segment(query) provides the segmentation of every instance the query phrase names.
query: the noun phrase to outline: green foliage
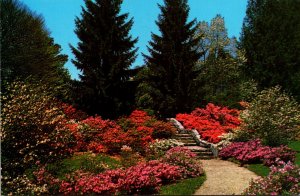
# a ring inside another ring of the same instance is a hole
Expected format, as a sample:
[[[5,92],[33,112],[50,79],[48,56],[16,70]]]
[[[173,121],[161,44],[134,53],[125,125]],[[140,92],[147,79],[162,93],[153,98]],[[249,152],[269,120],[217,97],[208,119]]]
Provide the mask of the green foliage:
[[[300,5],[298,0],[249,0],[243,26],[241,40],[241,45],[246,51],[245,55],[247,59],[245,66],[245,73],[257,81],[260,86],[264,88],[279,85],[285,90],[292,93],[295,97],[299,99],[299,91],[300,85],[299,81],[300,65],[300,11]]]
[[[64,179],[66,176],[66,174],[69,174],[78,170],[84,171],[85,172],[89,172],[97,174],[102,172],[106,170],[119,168],[121,165],[119,161],[115,159],[103,154],[98,154],[84,153],[82,154],[74,155],[73,157],[64,159],[60,161],[53,163],[47,165],[46,168],[51,174],[60,179]]]
[[[242,77],[241,66],[244,61],[243,53],[239,50],[237,50],[237,42],[235,38],[229,38],[225,26],[224,18],[218,15],[211,20],[210,24],[204,21],[198,24],[197,29],[196,37],[200,37],[199,48],[204,54],[204,56],[200,60],[197,67],[199,73],[196,84],[194,88],[195,96],[198,100],[203,98],[205,102],[214,103],[220,105],[225,105],[231,107],[237,107],[238,103],[241,99],[240,88]],[[195,105],[196,107],[200,105]]]
[[[197,50],[197,44],[200,38],[194,38],[196,29],[195,26],[196,21],[187,22],[188,18],[189,10],[188,4],[186,0],[165,0],[163,5],[159,5],[161,12],[156,23],[161,33],[161,35],[152,34],[152,40],[150,43],[149,51],[150,55],[145,55],[146,68],[143,70],[142,77],[142,83],[138,86],[137,100],[138,106],[147,109],[152,109],[158,112],[159,115],[166,116],[172,116],[179,112],[183,112],[191,109],[192,92],[193,80],[196,76],[195,71],[195,66],[201,55]]]
[[[30,76],[34,79],[49,86],[56,96],[67,99],[68,93],[68,88],[66,83],[70,81],[70,77],[64,66],[68,56],[60,54],[61,50],[60,46],[54,42],[44,24],[44,19],[40,16],[31,11],[24,5],[17,0],[1,0],[1,71],[1,82],[2,92],[6,90],[4,84],[13,82],[16,79],[24,80]]]
[[[77,48],[71,46],[73,52],[75,56],[75,60],[71,60],[77,68],[83,72],[80,76],[81,81],[76,83],[75,94],[75,102],[84,110],[91,114],[98,114],[105,118],[114,118],[131,108],[132,104],[129,99],[131,98],[129,92],[133,92],[130,83],[128,70],[135,58],[136,49],[134,49],[134,44],[138,41],[130,36],[129,32],[133,24],[133,19],[127,20],[129,14],[120,14],[122,0],[101,0],[91,1],[85,0],[86,8],[82,8],[81,18],[77,17],[75,21],[76,25],[75,32],[80,40],[78,44]]]
[[[269,172],[270,172],[270,168],[266,166],[265,166],[262,164],[251,164],[247,166],[248,169],[256,174],[260,176],[268,176]]]
[[[71,133],[64,131],[59,128],[64,120],[64,116],[56,104],[56,100],[50,96],[47,88],[43,86],[39,86],[35,84],[28,85],[21,82],[13,82],[8,88],[8,96],[3,96],[2,99],[5,103],[2,107],[1,118],[2,123],[1,130],[2,137],[1,140],[2,163],[3,173],[6,176],[15,176],[22,173],[26,169],[32,166],[37,161],[41,161],[42,163],[54,161],[68,155],[67,149],[72,143]]]
[[[206,102],[213,103],[219,105],[223,105],[231,107],[237,107],[238,103],[241,99],[239,88],[240,87],[241,77],[240,62],[229,56],[222,59],[220,58],[212,61],[208,60],[206,62],[200,69],[200,73],[197,79],[199,83],[200,88],[198,89],[203,96],[203,97]]]
[[[202,176],[194,178],[186,179],[174,184],[162,186],[160,191],[160,195],[193,195],[198,188],[203,184],[206,179],[206,177],[207,176],[203,175]]]
[[[296,163],[299,167],[300,165],[300,141],[293,141],[289,143],[288,146],[290,148],[296,151],[297,152],[295,161],[295,165]]]
[[[300,127],[300,108],[297,102],[284,93],[282,93],[280,88],[278,86],[265,90],[264,90],[258,94],[258,96],[250,103],[248,108],[240,115],[244,123],[241,128],[243,132],[253,138],[260,138],[266,144],[270,146],[277,146],[283,144],[287,144],[289,141],[294,140],[297,135],[299,135]]]

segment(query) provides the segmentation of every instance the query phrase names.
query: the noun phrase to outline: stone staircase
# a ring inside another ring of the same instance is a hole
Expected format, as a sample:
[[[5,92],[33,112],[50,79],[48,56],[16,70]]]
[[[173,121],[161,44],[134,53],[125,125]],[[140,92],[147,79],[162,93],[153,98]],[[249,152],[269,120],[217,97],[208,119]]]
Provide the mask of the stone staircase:
[[[198,144],[191,133],[186,132],[184,133],[178,133],[176,134],[174,139],[176,139],[181,142],[184,143],[185,148],[189,149],[190,150],[196,154],[197,154],[198,158],[201,159],[210,159],[214,158],[213,154],[208,145],[207,145],[203,143]]]

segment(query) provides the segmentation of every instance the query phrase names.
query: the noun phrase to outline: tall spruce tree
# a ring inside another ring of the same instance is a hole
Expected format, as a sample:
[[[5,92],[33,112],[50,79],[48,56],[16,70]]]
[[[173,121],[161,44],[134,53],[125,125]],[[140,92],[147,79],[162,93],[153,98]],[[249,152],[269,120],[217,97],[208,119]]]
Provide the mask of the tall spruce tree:
[[[82,8],[82,18],[76,18],[76,33],[80,41],[77,48],[71,46],[76,59],[72,61],[76,67],[82,71],[79,84],[77,96],[77,102],[81,108],[91,114],[99,114],[105,118],[113,118],[123,113],[130,106],[126,98],[128,98],[126,84],[129,80],[128,69],[135,59],[136,55],[136,50],[133,45],[138,41],[130,36],[129,32],[133,24],[133,19],[127,20],[129,14],[120,14],[122,0],[97,0],[93,1],[87,0],[85,2],[86,8]]]
[[[245,50],[245,56],[247,60],[245,67],[246,74],[257,80],[260,87],[268,87],[277,85],[281,85],[287,91],[298,97],[300,101],[300,24],[300,4],[299,0],[249,0],[244,21],[241,38],[241,45]]]
[[[195,66],[201,55],[196,48],[200,38],[195,38],[196,24],[196,20],[188,21],[189,7],[186,0],[164,0],[164,5],[159,5],[161,12],[156,23],[158,25],[161,35],[152,34],[152,40],[148,48],[150,55],[144,55],[146,64],[146,68],[143,72],[144,80],[139,86],[138,98],[138,102],[142,107],[147,105],[147,101],[153,103],[148,105],[148,107],[156,111],[163,116],[171,116],[179,112],[184,112],[191,109],[192,101],[192,91],[193,81],[196,76],[195,71]]]

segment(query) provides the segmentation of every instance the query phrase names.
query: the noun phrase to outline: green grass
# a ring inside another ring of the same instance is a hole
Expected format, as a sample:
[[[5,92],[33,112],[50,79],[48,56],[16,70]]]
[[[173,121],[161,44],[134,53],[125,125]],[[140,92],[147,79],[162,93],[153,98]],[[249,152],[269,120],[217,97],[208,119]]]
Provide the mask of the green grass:
[[[296,164],[300,166],[300,141],[292,141],[294,142],[290,142],[288,145],[290,148],[296,151],[297,151],[295,163]]]
[[[89,153],[85,153],[81,155],[74,155],[73,157],[62,160],[62,161],[50,164],[47,165],[47,170],[54,175],[62,180],[65,176],[65,174],[71,173],[77,170],[82,170],[87,172],[98,173],[102,172],[108,169],[114,169],[120,167],[121,165],[119,161],[106,155],[100,154],[93,156]]]
[[[248,169],[256,174],[260,176],[266,176],[268,175],[270,171],[269,167],[265,166],[262,164],[251,164],[247,166]]]
[[[169,185],[166,185],[161,187],[160,195],[190,195],[194,194],[197,189],[203,184],[206,179],[206,176],[204,175],[202,176],[194,178],[186,179],[185,179],[177,183]]]
[[[267,176],[269,174],[270,170],[267,166],[265,166],[262,164],[251,164],[247,166],[247,168],[255,173],[260,176]],[[293,141],[288,144],[288,148],[289,147],[294,150],[297,151],[295,163],[296,164],[300,166],[300,141]]]

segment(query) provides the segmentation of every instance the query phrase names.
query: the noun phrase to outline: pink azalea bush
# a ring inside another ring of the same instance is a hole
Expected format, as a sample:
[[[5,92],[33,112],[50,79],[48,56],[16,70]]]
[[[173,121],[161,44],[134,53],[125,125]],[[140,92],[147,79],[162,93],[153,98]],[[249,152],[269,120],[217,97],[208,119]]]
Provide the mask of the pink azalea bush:
[[[250,185],[244,192],[245,195],[285,195],[289,194],[294,195],[299,195],[300,193],[300,170],[299,166],[294,165],[290,162],[286,163],[278,159],[276,160],[277,166],[273,166],[272,165],[270,174],[266,177],[255,180],[253,180],[250,184]]]
[[[268,166],[272,165],[276,163],[276,158],[280,158],[281,160],[286,162],[290,161],[294,162],[296,152],[295,152],[286,146],[275,147],[263,146],[261,142],[261,140],[257,139],[256,140],[252,140],[247,142],[235,142],[224,148],[220,151],[219,156],[224,159],[233,158],[239,160],[242,164],[247,163],[263,162],[264,164]]]
[[[169,150],[168,150],[163,158],[164,161],[172,165],[180,166],[182,169],[184,178],[193,177],[199,176],[203,174],[204,172],[200,163],[195,159],[196,155],[196,154],[190,151],[190,150],[183,147],[175,147]]]
[[[73,178],[69,178],[69,181],[62,181],[60,187],[60,192],[66,194],[90,194],[94,193],[99,194],[114,194],[118,193],[125,194],[137,194],[154,193],[158,191],[160,186],[163,184],[169,183],[178,179],[182,178],[182,172],[179,166],[175,166],[155,160],[147,163],[141,163],[137,165],[124,170],[121,169],[111,170],[96,175],[92,174],[78,174]]]

